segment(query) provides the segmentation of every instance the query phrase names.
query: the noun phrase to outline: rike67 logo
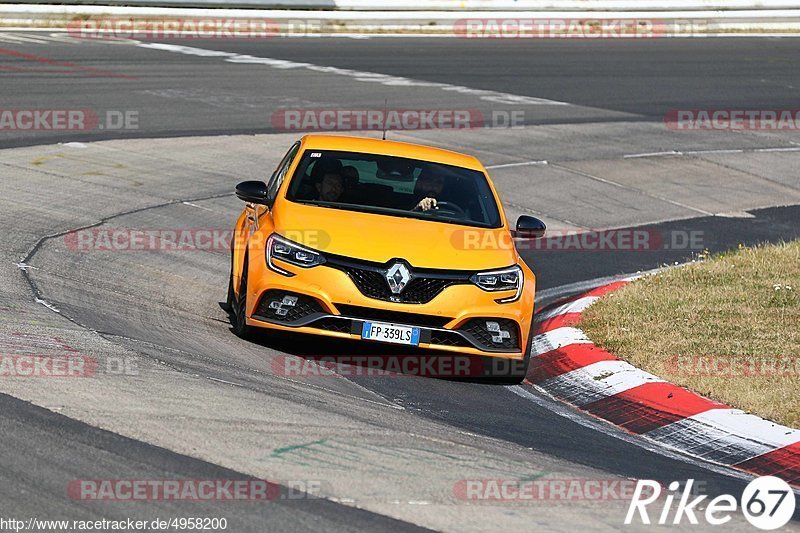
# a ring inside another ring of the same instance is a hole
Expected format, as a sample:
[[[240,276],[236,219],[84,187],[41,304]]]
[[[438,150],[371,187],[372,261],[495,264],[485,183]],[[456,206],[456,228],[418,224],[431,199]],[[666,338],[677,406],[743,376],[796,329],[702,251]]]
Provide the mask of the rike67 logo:
[[[790,485],[778,477],[764,476],[752,480],[745,488],[739,502],[733,495],[723,494],[705,503],[707,495],[697,495],[693,493],[694,479],[689,479],[680,491],[681,485],[677,480],[670,483],[662,499],[662,484],[652,480],[638,480],[624,523],[630,525],[638,519],[643,524],[656,523],[660,525],[672,524],[676,525],[681,524],[684,518],[692,525],[699,525],[698,514],[710,525],[723,525],[731,521],[733,514],[739,509],[750,524],[761,530],[775,530],[787,524],[795,512],[795,495]],[[651,508],[657,513],[651,518],[648,507],[658,500],[663,500],[663,506],[660,511]],[[677,503],[673,513],[673,505],[677,499]]]

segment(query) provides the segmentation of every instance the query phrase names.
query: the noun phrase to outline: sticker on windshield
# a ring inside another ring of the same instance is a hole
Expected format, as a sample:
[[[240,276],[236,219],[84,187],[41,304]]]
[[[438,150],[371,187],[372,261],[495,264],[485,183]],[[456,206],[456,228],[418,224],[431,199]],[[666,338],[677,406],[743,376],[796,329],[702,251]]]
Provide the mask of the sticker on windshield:
[[[319,158],[323,155],[319,152],[314,152],[310,154],[310,158]]]

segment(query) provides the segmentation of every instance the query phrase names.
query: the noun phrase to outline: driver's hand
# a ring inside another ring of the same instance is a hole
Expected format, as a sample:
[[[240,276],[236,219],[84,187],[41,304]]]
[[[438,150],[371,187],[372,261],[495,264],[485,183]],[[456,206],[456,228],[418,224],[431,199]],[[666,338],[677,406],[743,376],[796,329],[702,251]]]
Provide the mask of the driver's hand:
[[[437,208],[437,202],[435,198],[428,197],[423,199],[419,202],[415,208],[417,210],[427,211],[431,209]]]

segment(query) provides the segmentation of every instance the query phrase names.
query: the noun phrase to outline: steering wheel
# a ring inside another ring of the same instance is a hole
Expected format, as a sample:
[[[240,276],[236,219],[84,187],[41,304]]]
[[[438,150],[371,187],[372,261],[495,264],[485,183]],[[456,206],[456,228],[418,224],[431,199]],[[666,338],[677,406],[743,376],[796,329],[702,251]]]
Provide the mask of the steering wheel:
[[[432,209],[428,211],[434,214],[441,213],[448,213],[454,215],[456,218],[467,219],[469,218],[465,210],[456,204],[446,201],[437,201],[436,208]]]

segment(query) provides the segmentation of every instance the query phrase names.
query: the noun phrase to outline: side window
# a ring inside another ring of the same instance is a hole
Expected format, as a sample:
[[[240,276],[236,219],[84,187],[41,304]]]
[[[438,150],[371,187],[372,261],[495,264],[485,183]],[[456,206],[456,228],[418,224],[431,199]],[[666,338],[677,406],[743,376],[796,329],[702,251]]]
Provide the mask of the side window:
[[[267,195],[270,208],[276,199],[277,192],[284,180],[287,172],[299,150],[300,144],[298,141],[289,150],[279,164],[267,185]]]

